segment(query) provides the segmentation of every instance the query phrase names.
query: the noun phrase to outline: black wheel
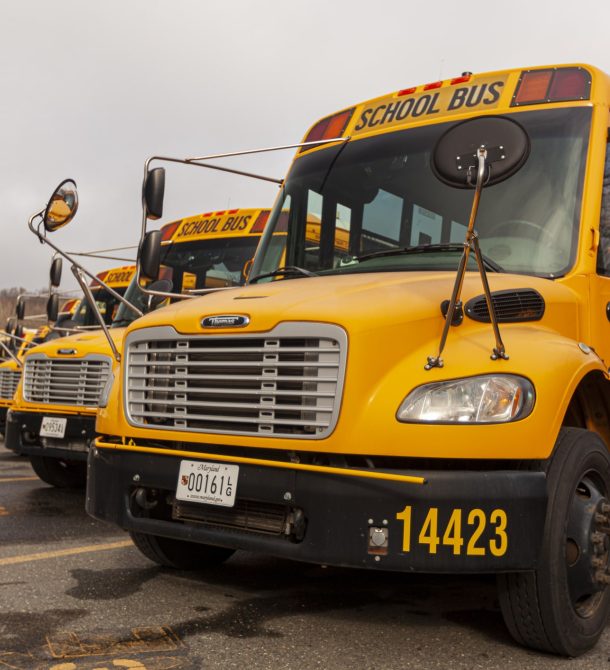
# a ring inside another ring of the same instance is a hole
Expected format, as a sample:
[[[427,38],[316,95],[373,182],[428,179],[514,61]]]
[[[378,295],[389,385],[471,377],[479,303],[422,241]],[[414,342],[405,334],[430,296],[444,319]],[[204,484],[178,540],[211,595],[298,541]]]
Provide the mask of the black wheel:
[[[604,630],[610,608],[610,455],[605,444],[597,434],[578,428],[561,429],[552,457],[542,465],[547,474],[548,503],[543,542],[538,568],[534,572],[500,575],[498,581],[500,603],[505,622],[515,640],[524,646],[572,657],[580,655],[594,646]]]
[[[38,456],[31,456],[30,461],[33,469],[37,476],[43,481],[58,488],[84,488],[86,484],[86,462]]]
[[[221,564],[233,554],[235,550],[158,536],[133,531],[129,533],[135,545],[146,557],[160,565],[181,570],[196,570]]]

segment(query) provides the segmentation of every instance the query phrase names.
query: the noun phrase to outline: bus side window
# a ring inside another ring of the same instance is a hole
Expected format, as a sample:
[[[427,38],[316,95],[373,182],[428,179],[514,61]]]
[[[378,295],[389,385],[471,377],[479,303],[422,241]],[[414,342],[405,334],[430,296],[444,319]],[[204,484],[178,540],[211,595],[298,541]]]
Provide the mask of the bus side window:
[[[597,273],[606,276],[610,276],[610,141],[607,145],[603,182],[602,199],[600,221],[600,237],[597,262]]]

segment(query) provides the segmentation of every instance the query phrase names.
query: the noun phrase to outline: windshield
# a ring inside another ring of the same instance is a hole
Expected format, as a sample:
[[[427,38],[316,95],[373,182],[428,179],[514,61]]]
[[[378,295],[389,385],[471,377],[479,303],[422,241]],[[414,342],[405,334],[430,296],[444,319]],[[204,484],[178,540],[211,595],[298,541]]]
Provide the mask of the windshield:
[[[205,239],[162,246],[160,279],[171,281],[171,291],[183,293],[193,289],[230,287],[242,285],[245,281],[244,269],[246,265],[254,256],[261,235],[255,235],[215,239]],[[124,296],[143,312],[149,311],[149,296],[139,288],[134,277]],[[136,314],[126,306],[121,304],[112,325],[116,327],[124,327],[137,318]],[[153,302],[154,308],[167,304],[167,301],[161,303]]]
[[[463,242],[473,200],[473,189],[455,189],[439,181],[431,170],[431,154],[439,138],[453,123],[445,123],[390,133],[312,152],[297,159],[288,177],[281,198],[272,215],[253,274],[271,272],[280,266],[294,266],[322,274],[408,270],[442,270],[455,269],[462,249],[437,246]],[[566,273],[574,260],[591,109],[582,107],[508,114],[525,128],[531,140],[531,153],[524,166],[512,178],[483,190],[476,226],[483,254],[504,271],[553,277]],[[427,253],[365,255],[423,245],[438,245]]]
[[[118,299],[99,286],[90,288],[99,310],[107,325],[111,324],[114,316],[116,315],[119,303]],[[98,321],[87,299],[83,298],[80,302],[77,310],[71,319],[70,328],[74,324],[81,327],[98,326]],[[126,288],[122,287],[112,289],[122,296],[125,294]]]

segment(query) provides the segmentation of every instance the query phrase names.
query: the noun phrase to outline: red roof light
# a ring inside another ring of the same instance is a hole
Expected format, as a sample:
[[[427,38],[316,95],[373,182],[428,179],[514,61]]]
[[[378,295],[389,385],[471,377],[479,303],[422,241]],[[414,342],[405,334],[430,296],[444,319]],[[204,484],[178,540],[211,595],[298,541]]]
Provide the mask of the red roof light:
[[[439,82],[435,82],[424,85],[423,90],[426,91],[441,88],[443,84],[443,81],[437,81]]]
[[[176,230],[180,224],[180,221],[170,223],[166,224],[161,227],[161,238],[162,242],[171,240]]]
[[[414,93],[415,93],[417,87],[410,87],[412,88],[408,88],[400,90],[397,95],[400,96],[410,95]]]
[[[303,142],[311,142],[328,139],[340,138],[343,134],[353,114],[355,107],[325,118],[316,123],[311,129],[305,138]],[[301,147],[300,151],[306,151],[310,147]]]
[[[511,106],[528,105],[555,102],[590,99],[591,76],[585,69],[577,68],[560,68],[526,71],[522,72],[512,101]]]
[[[270,215],[270,210],[262,210],[259,214],[257,218],[250,231],[250,234],[259,234],[263,232],[267,222]]]

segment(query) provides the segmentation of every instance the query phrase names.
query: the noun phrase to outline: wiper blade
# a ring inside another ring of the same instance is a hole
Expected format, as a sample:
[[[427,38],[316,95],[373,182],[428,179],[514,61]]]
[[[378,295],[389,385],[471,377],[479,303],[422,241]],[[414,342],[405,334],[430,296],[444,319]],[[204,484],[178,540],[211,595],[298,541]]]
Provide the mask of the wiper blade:
[[[444,244],[435,244],[419,245],[410,247],[390,249],[370,253],[354,258],[359,262],[373,258],[397,255],[404,255],[442,251],[463,251],[465,246],[461,243],[446,243]],[[504,272],[503,268],[489,257],[482,255],[483,261],[487,269],[496,272]]]
[[[289,277],[300,276],[305,276],[309,277],[318,276],[318,274],[297,266],[284,266],[273,271],[261,274],[256,276],[249,281],[250,284],[265,278],[283,276]]]

